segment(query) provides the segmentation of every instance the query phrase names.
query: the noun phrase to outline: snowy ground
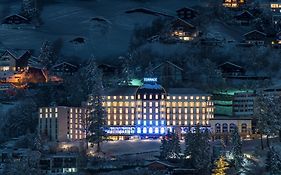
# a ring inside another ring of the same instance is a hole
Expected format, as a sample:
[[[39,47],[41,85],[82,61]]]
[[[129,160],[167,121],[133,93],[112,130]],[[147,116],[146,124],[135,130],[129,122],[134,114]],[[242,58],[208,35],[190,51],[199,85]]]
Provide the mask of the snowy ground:
[[[62,1],[57,0],[57,3],[53,3],[45,6],[42,12],[42,19],[44,23],[40,28],[36,29],[29,28],[11,29],[0,25],[0,46],[6,48],[33,49],[38,51],[42,42],[45,40],[54,40],[60,38],[64,40],[63,54],[69,56],[75,55],[83,58],[87,58],[93,54],[99,57],[115,55],[125,53],[127,50],[131,35],[134,28],[138,25],[149,25],[156,17],[151,15],[138,13],[126,14],[125,11],[132,9],[141,7],[164,13],[174,16],[177,9],[186,6],[203,5],[205,4],[197,0],[192,2],[179,0],[157,0],[141,2],[130,0],[116,0],[82,1],[74,0]],[[20,4],[17,0],[6,4],[5,9],[9,8],[9,14],[17,13],[20,8]],[[108,20],[110,23],[102,26],[90,20],[92,17],[102,17]],[[86,43],[77,45],[68,42],[76,37],[86,37]]]

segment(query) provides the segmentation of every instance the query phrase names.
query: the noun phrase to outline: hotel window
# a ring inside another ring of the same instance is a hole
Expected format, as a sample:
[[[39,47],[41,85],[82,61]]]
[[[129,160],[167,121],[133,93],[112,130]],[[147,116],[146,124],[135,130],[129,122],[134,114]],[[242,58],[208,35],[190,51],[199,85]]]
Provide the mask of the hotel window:
[[[146,94],[144,94],[143,98],[146,99]]]
[[[155,115],[155,119],[158,120],[158,115]]]
[[[177,122],[173,121],[173,125],[176,125],[176,123]]]
[[[172,102],[172,107],[176,107],[176,102]]]
[[[125,96],[125,99],[128,99],[128,96]]]
[[[149,119],[152,120],[152,115],[149,115]]]
[[[192,121],[190,121],[190,125],[193,125],[195,123]]]
[[[193,108],[190,108],[190,113],[193,114],[194,112]]]
[[[152,113],[152,108],[150,108],[149,111],[149,113]]]
[[[114,119],[115,121],[117,117],[115,116],[117,115],[114,115]]]
[[[48,109],[46,107],[45,112],[48,113]]]
[[[119,106],[122,107],[123,106],[123,102],[119,102]]]
[[[113,99],[116,100],[116,96],[113,96]]]
[[[118,122],[114,121],[114,125],[117,125],[117,123]]]
[[[42,113],[42,108],[39,109],[40,113]]]
[[[155,98],[156,99],[158,99],[158,95],[156,93]]]
[[[146,113],[146,108],[144,108],[143,111],[143,113]]]
[[[202,100],[205,100],[205,96],[202,96]]]
[[[143,119],[146,119],[146,115],[143,115]]]
[[[107,99],[110,99],[110,96],[108,96]]]
[[[143,101],[143,105],[145,108],[147,103],[145,101],[144,103]]]
[[[200,106],[200,102],[196,102],[196,107],[199,107]]]
[[[55,117],[57,118],[58,117],[58,113],[55,113]]]
[[[131,113],[134,113],[134,110],[136,109],[132,108],[131,109]]]
[[[149,98],[150,99],[152,99],[152,95],[150,93]]]
[[[117,109],[115,108],[113,108],[114,114],[117,113]]]
[[[194,107],[194,102],[190,102],[190,107]]]
[[[107,102],[107,106],[110,106],[111,104],[111,102]]]
[[[143,125],[146,126],[146,121],[143,121]]]
[[[176,96],[171,97],[175,100],[176,98]]]
[[[155,113],[158,113],[159,111],[159,109],[157,107],[155,110]]]
[[[196,108],[196,112],[197,114],[201,112],[200,111],[199,108]]]
[[[132,119],[131,124],[132,125],[134,125],[134,121]]]
[[[110,121],[108,121],[108,125],[110,125]]]
[[[109,107],[107,110],[107,113],[111,113],[111,109]]]
[[[198,96],[196,96],[196,100],[199,100],[201,98]]]
[[[193,100],[193,96],[190,96],[190,99]]]
[[[152,102],[149,102],[149,106],[152,107]]]
[[[157,102],[155,102],[155,106],[158,107],[159,105],[159,103]]]
[[[125,110],[125,113],[129,113],[127,112],[129,111],[127,107]]]
[[[40,118],[42,118],[42,114],[40,114]]]
[[[190,118],[192,121],[194,119],[193,115],[191,115]]]
[[[176,108],[173,108],[173,112],[175,115],[176,111]]]
[[[125,115],[126,120],[128,120],[128,115]]]
[[[167,99],[170,100],[170,96],[167,96]]]
[[[131,96],[132,101],[134,98],[134,96]]]

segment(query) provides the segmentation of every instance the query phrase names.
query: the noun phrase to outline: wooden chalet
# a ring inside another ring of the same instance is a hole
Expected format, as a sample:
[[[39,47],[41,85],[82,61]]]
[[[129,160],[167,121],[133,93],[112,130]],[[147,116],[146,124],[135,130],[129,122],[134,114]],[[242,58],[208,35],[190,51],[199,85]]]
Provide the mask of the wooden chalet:
[[[221,72],[223,76],[223,77],[234,76],[240,76],[245,75],[246,70],[242,67],[233,63],[229,62],[225,62],[225,63],[220,64],[218,67]]]
[[[257,30],[254,30],[249,32],[245,34],[244,35],[244,42],[245,44],[256,45],[264,45],[266,40],[266,34]]]
[[[223,6],[229,8],[238,8],[244,5],[246,2],[245,1],[247,0],[223,0]]]
[[[251,24],[254,19],[254,18],[253,14],[246,10],[244,11],[243,12],[239,14],[234,17],[237,23],[243,25],[247,25]]]
[[[12,51],[6,50],[0,57],[0,71],[23,71],[28,65],[28,61],[31,56],[31,55],[30,51]]]
[[[157,77],[160,84],[167,87],[172,86],[178,84],[180,84],[183,80],[184,73],[183,68],[180,67],[169,61],[166,61],[153,68],[152,71],[153,72],[155,77]]]
[[[15,25],[26,24],[30,24],[30,20],[27,18],[18,14],[14,14],[6,17],[2,20],[2,24],[6,24],[10,25],[14,24]]]
[[[68,62],[63,62],[58,64],[57,64],[53,66],[51,70],[52,70],[52,72],[56,75],[72,75],[76,72],[78,71],[78,66],[75,65]]]
[[[191,8],[186,7],[182,7],[184,8],[181,8],[176,11],[178,19],[179,18],[185,20],[189,20],[195,18],[199,13],[195,10]]]
[[[170,35],[175,39],[183,41],[190,41],[195,39],[199,34],[199,32],[197,28],[191,24],[179,18],[177,18],[177,19],[171,22],[170,31]]]

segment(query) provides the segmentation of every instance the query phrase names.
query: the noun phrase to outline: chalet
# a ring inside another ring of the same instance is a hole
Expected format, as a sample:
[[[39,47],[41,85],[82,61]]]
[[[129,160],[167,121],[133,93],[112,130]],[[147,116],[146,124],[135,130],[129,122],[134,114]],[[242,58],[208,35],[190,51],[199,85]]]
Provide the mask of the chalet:
[[[179,18],[173,21],[172,22],[170,28],[170,35],[175,39],[183,41],[189,41],[193,40],[198,36],[199,32],[196,27],[189,23]]]
[[[238,76],[245,75],[245,71],[246,72],[244,68],[240,66],[230,62],[226,62],[221,64],[218,66],[218,68],[221,72],[223,76],[223,77],[234,76]]]
[[[250,12],[246,10],[247,11],[244,11],[241,13],[235,16],[235,18],[236,22],[242,25],[247,25],[251,24],[254,19],[254,17]]]
[[[114,66],[107,64],[101,64],[99,65],[98,66],[98,67],[102,72],[104,76],[114,76],[116,74],[117,70],[118,69]]]
[[[2,20],[2,24],[6,24],[10,25],[13,24],[17,25],[24,24],[29,24],[30,22],[31,21],[27,18],[17,14],[14,14],[6,17]]]
[[[195,10],[191,8],[186,7],[182,7],[184,8],[179,9],[175,12],[177,12],[177,17],[184,20],[187,20],[195,18],[198,14],[199,13]]]
[[[229,8],[238,8],[242,6],[246,3],[245,0],[223,0],[223,6]]]
[[[183,75],[184,73],[183,68],[180,67],[169,61],[165,61],[154,68],[152,70],[155,76],[161,84],[167,87],[181,83],[183,80]]]
[[[265,43],[266,38],[266,34],[262,32],[255,30],[249,32],[245,34],[244,35],[244,42],[245,44],[256,45],[264,45]]]
[[[73,75],[73,73],[77,72],[78,68],[79,67],[75,65],[67,62],[64,62],[57,64],[53,66],[51,70],[52,70],[52,72],[56,75]]]
[[[156,171],[170,171],[174,169],[175,168],[177,167],[173,165],[170,165],[170,164],[160,161],[154,161],[148,164],[147,165],[148,169]]]
[[[20,52],[16,51],[12,51],[6,50],[0,57],[0,71],[23,71],[28,65],[28,61],[31,56],[31,53],[28,51],[24,51]]]

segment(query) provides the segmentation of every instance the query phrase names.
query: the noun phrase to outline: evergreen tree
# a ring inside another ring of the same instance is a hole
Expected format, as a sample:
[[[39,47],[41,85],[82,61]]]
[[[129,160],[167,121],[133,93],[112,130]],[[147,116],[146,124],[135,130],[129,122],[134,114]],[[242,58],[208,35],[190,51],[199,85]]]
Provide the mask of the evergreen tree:
[[[121,78],[122,76],[121,81],[121,85],[131,85],[131,82],[134,77],[135,79],[135,73],[134,68],[132,63],[133,59],[132,61],[132,55],[130,54],[129,53],[127,57],[119,57],[119,58],[122,62],[122,69]]]
[[[240,136],[238,132],[238,128],[236,127],[235,127],[233,133],[232,131],[231,139],[232,147],[231,152],[234,158],[234,162],[236,169],[240,169],[242,167],[243,159],[242,148],[242,144]]]
[[[197,125],[195,130],[195,134],[190,131],[186,134],[185,141],[186,146],[185,153],[185,157],[191,159],[192,165],[195,168],[201,173],[199,174],[210,174],[211,156],[209,138],[209,132],[206,128],[204,132],[200,131],[200,127]]]
[[[176,132],[172,132],[171,135],[169,142],[168,142],[170,150],[169,151],[168,157],[171,158],[179,159],[180,157],[180,155],[181,151],[179,138],[177,133]]]
[[[281,154],[276,151],[272,146],[268,151],[267,153],[266,166],[267,171],[270,172],[270,175],[280,175],[281,173]]]
[[[169,147],[167,140],[165,136],[164,135],[161,141],[160,152],[160,159],[162,160],[167,159],[168,155],[168,145]]]
[[[103,95],[102,74],[100,70],[98,68],[96,64],[94,59],[91,59],[87,67],[87,72],[85,72],[86,83],[87,90],[91,92],[89,95],[88,105],[89,111],[89,126],[88,126],[86,131],[87,135],[87,139],[90,143],[98,145],[97,146],[97,152],[101,152],[101,146],[100,144],[105,140],[107,135],[106,132],[106,111],[103,105]]]
[[[49,41],[45,41],[42,46],[41,49],[40,54],[38,58],[39,61],[43,67],[49,69],[55,62],[57,57],[56,57],[52,43]]]
[[[26,17],[31,19],[34,18],[38,17],[39,13],[39,9],[37,7],[37,0],[22,0],[22,15]]]
[[[257,123],[257,128],[260,135],[261,142],[261,146],[262,150],[264,148],[262,136],[265,135],[267,135],[267,145],[269,146],[268,136],[271,132],[272,134],[272,127],[270,126],[271,120],[270,122],[271,118],[269,115],[270,114],[272,109],[270,108],[269,101],[263,94],[259,94],[256,99],[255,103],[254,112],[254,116],[256,117]]]

